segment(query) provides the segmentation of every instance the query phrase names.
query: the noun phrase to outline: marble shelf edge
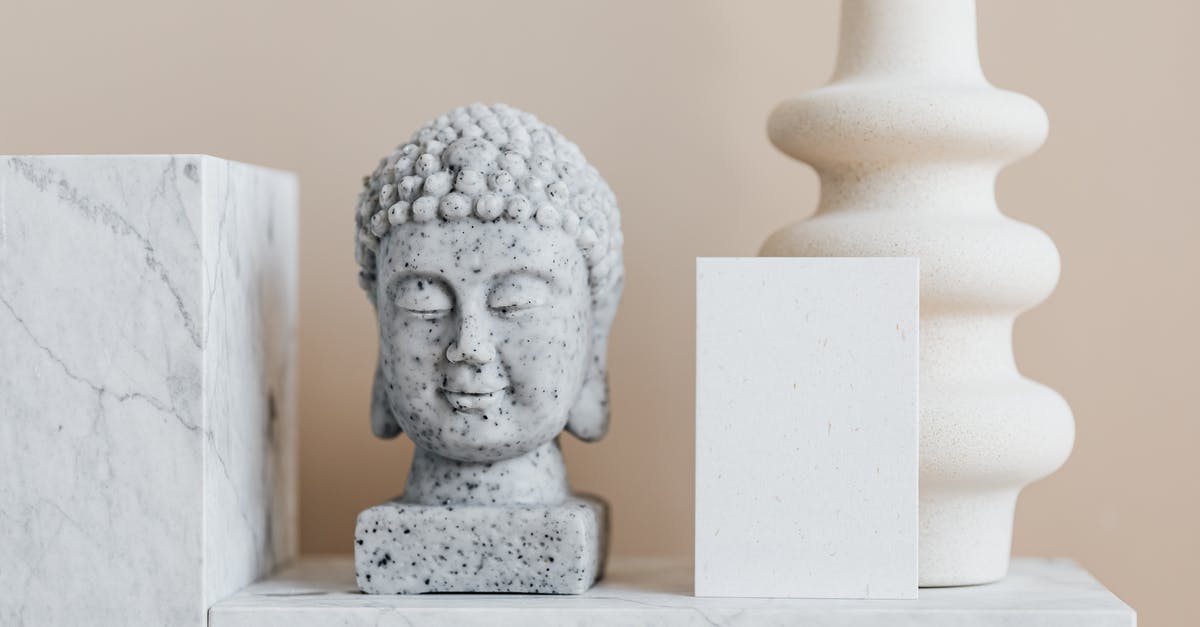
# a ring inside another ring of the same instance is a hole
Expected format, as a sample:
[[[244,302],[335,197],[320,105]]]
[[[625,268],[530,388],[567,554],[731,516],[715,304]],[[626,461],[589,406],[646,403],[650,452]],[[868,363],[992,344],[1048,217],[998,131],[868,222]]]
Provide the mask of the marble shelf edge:
[[[684,625],[772,625],[783,624],[863,627],[880,625],[977,626],[1131,627],[1136,625],[1136,613],[1077,564],[1068,559],[1018,558],[1012,561],[1012,574],[1001,582],[979,586],[922,589],[916,601],[728,598],[699,598],[692,595],[691,559],[616,557],[611,561],[608,576],[585,594],[574,596],[493,594],[474,595],[452,594],[377,596],[360,594],[355,587],[352,556],[303,556],[293,565],[212,606],[209,613],[209,627],[307,627],[335,623],[352,627],[375,625],[617,625],[629,624]]]

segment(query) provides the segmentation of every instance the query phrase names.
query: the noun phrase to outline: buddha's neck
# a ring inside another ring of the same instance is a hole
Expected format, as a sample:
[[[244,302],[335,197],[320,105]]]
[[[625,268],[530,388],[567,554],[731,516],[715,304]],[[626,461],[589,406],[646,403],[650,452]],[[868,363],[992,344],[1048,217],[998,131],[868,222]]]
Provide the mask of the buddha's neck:
[[[564,462],[556,439],[520,457],[494,462],[464,462],[446,458],[426,450],[417,448],[402,500],[409,503],[428,505],[483,505],[492,506],[546,504],[558,504],[568,497],[569,492]]]

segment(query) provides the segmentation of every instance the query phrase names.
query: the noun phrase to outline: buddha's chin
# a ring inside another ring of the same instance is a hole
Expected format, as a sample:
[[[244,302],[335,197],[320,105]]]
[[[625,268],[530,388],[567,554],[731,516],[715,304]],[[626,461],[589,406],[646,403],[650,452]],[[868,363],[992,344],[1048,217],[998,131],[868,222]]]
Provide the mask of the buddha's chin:
[[[535,450],[555,437],[562,427],[554,424],[533,424],[522,421],[513,421],[512,413],[478,414],[455,411],[452,415],[456,418],[446,421],[448,428],[444,427],[430,437],[421,437],[420,433],[410,432],[410,436],[418,446],[445,458],[470,463],[492,463],[523,456]]]
[[[494,463],[523,456],[540,446],[540,443],[518,442],[504,441],[506,442],[473,440],[469,442],[456,443],[452,442],[446,442],[434,447],[430,447],[431,451],[445,458],[466,463]]]

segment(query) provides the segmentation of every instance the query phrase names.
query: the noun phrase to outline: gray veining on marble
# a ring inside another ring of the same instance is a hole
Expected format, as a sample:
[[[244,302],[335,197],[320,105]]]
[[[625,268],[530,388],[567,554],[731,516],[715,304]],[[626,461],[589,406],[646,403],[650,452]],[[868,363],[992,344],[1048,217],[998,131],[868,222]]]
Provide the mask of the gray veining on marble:
[[[817,600],[745,598],[699,598],[692,596],[692,565],[687,559],[667,558],[613,559],[603,580],[580,596],[549,596],[498,594],[468,595],[373,596],[360,594],[355,588],[353,559],[349,557],[306,557],[300,563],[217,604],[210,613],[210,627],[315,627],[333,624],[349,627],[407,625],[438,626],[613,626],[617,625],[710,626],[807,625],[829,627],[1130,627],[1136,624],[1135,612],[1069,559],[1015,558],[1008,578],[998,583],[973,587],[921,589],[917,600]]]
[[[205,562],[205,597],[211,604],[295,555],[298,544],[297,517],[296,351],[298,276],[298,189],[291,174],[235,162],[206,158],[202,171],[205,196],[213,200],[205,208],[204,277],[204,398],[206,415],[204,480],[205,546],[212,549]]]
[[[286,173],[200,156],[95,156],[0,157],[0,530],[0,625],[115,624],[204,625],[206,607],[294,554],[294,348],[296,288],[296,182]]]
[[[361,566],[359,584],[365,592],[489,591],[578,593],[598,574],[606,536],[605,517],[593,512],[590,531],[577,537],[588,545],[553,552],[554,566],[524,561],[521,554],[479,541],[457,527],[468,514],[472,527],[539,536],[557,534],[555,518],[572,501],[557,438],[563,429],[588,442],[603,436],[608,423],[607,341],[623,283],[621,220],[613,193],[575,144],[533,116],[504,105],[475,105],[438,115],[383,160],[365,180],[355,213],[358,278],[378,316],[380,343],[370,418],[374,434],[388,439],[404,432],[418,447],[400,503],[423,506],[403,511],[385,503],[360,515],[356,552]],[[425,561],[449,551],[479,568],[445,568]],[[526,517],[529,507],[537,507],[546,517]],[[362,534],[364,523],[373,530],[368,547]],[[382,512],[392,525],[377,526]],[[404,524],[414,517],[433,524]]]

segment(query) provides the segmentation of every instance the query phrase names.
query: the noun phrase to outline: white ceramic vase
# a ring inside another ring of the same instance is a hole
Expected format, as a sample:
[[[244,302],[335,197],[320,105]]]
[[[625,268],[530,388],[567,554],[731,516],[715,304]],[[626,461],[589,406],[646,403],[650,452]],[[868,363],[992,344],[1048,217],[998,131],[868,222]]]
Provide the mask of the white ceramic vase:
[[[1060,265],[1056,248],[1044,232],[1000,214],[994,198],[995,177],[1004,166],[1036,150],[1046,137],[1047,121],[1043,109],[1028,97],[992,87],[982,74],[977,51],[974,2],[970,0],[844,0],[837,66],[831,84],[779,105],[769,119],[769,137],[780,150],[816,168],[822,193],[817,214],[772,234],[760,253],[769,256],[917,256],[921,260],[920,586],[974,585],[1002,579],[1008,569],[1016,497],[1024,486],[1053,472],[1065,461],[1073,445],[1074,425],[1069,407],[1056,392],[1019,374],[1013,357],[1011,335],[1015,317],[1045,299],[1056,285]]]

